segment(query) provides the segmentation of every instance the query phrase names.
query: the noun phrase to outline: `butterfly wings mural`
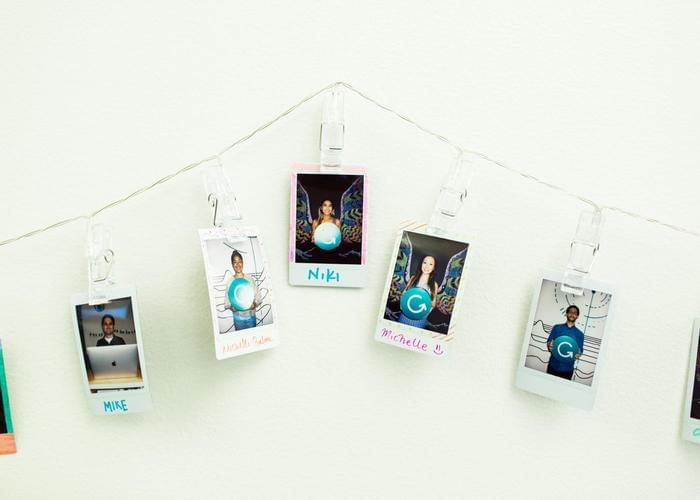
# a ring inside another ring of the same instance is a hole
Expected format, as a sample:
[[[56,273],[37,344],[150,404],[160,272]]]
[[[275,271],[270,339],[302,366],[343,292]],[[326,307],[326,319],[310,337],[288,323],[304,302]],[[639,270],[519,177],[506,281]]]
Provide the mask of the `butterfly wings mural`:
[[[297,179],[296,222],[296,240],[298,244],[310,242],[312,238],[312,220],[309,199],[309,195],[300,182]]]
[[[468,248],[466,247],[450,257],[438,289],[435,308],[446,317],[452,314],[466,258]],[[389,302],[399,303],[402,293],[406,290],[411,274],[414,249],[408,233],[404,232],[400,242],[389,290]]]
[[[467,251],[467,247],[465,249],[453,255],[450,259],[447,266],[443,280],[438,290],[436,306],[442,313],[448,315],[452,313],[454,306],[463,268],[465,262]]]
[[[341,233],[343,241],[350,243],[361,243],[362,235],[363,203],[363,177],[358,177],[344,193],[341,198],[340,218],[341,222]]]
[[[408,234],[404,232],[400,241],[399,248],[389,291],[389,300],[398,302],[407,285],[409,278],[409,271],[411,268],[411,257],[413,249]]]
[[[340,200],[340,216],[342,241],[346,243],[361,243],[362,237],[363,205],[363,177],[359,176],[343,193]],[[312,230],[313,216],[308,193],[297,177],[296,224],[296,237],[297,245],[312,242]]]

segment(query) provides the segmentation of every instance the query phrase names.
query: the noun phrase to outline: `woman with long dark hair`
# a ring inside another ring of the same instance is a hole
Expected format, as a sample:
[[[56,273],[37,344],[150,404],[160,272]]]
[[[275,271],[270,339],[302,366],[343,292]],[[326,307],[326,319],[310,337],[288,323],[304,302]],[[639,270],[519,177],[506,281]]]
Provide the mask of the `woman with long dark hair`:
[[[318,217],[312,221],[312,241],[315,242],[315,234],[317,227],[323,223],[327,223],[329,222],[335,224],[340,230],[341,226],[341,222],[340,219],[336,218],[333,203],[331,200],[327,199],[326,198],[318,208]]]
[[[435,279],[435,269],[437,266],[436,258],[432,255],[426,255],[422,258],[420,268],[414,275],[409,278],[407,285],[403,292],[405,293],[412,288],[421,288],[425,290],[430,294],[431,300],[431,310],[435,307],[437,299],[437,294],[439,286]],[[427,317],[422,319],[413,320],[405,316],[402,311],[399,317],[399,322],[405,324],[419,328],[425,328],[427,321]]]

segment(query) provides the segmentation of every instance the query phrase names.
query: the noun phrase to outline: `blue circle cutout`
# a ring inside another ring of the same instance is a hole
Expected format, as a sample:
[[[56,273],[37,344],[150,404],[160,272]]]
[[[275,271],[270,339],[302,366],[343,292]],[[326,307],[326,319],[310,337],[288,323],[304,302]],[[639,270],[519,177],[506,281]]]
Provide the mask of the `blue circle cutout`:
[[[403,314],[410,319],[415,320],[423,319],[428,316],[432,308],[432,300],[430,295],[424,288],[411,288],[403,293],[400,302],[400,308]]]

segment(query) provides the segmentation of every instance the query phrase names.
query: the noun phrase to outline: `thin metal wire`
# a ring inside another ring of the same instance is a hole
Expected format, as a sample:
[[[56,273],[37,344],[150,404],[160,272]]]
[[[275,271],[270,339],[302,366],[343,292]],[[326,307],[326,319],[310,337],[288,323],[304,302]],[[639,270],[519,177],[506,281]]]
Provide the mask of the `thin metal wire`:
[[[76,216],[58,221],[15,237],[0,241],[0,246],[8,245],[79,220],[88,219],[128,201],[180,175],[196,168],[204,163],[218,158],[284,118],[312,99],[336,86],[342,86],[367,101],[408,123],[425,133],[452,147],[458,154],[467,153],[474,154],[489,163],[531,181],[576,199],[598,210],[614,212],[661,226],[674,231],[700,238],[700,232],[677,225],[665,222],[619,207],[608,205],[600,205],[594,201],[557,185],[550,183],[524,171],[512,167],[481,152],[467,149],[460,146],[440,133],[435,132],[413,120],[407,116],[379,102],[346,82],[338,81],[329,84],[305,97],[292,106],[247,134],[241,137],[217,153],[185,166],[176,171],[140,188],[128,195],[95,210],[88,214]]]

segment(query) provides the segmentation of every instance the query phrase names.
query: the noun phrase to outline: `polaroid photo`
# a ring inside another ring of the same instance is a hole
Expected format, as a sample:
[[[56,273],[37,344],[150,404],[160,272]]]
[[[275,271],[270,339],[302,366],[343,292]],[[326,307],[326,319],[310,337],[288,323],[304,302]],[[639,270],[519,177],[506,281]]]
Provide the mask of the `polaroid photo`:
[[[273,304],[272,285],[269,270],[262,243],[256,230],[252,227],[240,228],[217,228],[199,230],[209,294],[216,358],[221,360],[274,347],[279,343]]]
[[[610,335],[613,307],[613,292],[610,285],[587,279],[582,280],[583,295],[564,293],[561,288],[564,273],[543,272],[536,284],[519,363],[516,380],[516,387],[584,409],[593,408],[603,362],[606,340]]]
[[[321,172],[319,165],[293,165],[291,180],[290,225],[289,280],[290,285],[342,287],[364,287],[367,277],[367,176],[365,168],[344,166],[339,173]]]
[[[687,388],[685,409],[683,421],[683,438],[694,443],[700,444],[700,346],[699,342],[700,332],[700,318],[694,320],[687,383]]]
[[[441,237],[428,234],[419,226],[415,229],[402,230],[399,234],[392,255],[396,256],[391,262],[381,304],[374,340],[416,352],[438,357],[446,357],[450,341],[454,338],[455,319],[460,301],[460,285],[463,281],[470,244],[467,240]]]
[[[71,303],[73,310],[73,323],[84,383],[90,406],[94,413],[102,415],[112,415],[147,411],[151,409],[151,400],[145,364],[145,359],[135,287],[113,287],[108,296],[109,302],[98,305],[89,305],[87,293],[73,296]]]
[[[12,454],[16,453],[16,446],[10,410],[7,382],[5,371],[3,346],[0,340],[0,454]]]

